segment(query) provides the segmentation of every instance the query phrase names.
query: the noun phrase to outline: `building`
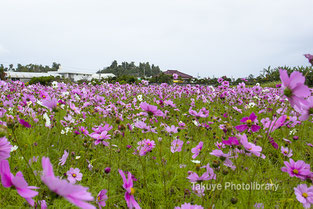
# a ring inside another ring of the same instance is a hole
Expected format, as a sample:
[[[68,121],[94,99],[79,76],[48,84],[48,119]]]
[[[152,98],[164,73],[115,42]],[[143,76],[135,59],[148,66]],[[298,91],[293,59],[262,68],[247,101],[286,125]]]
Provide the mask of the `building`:
[[[13,72],[9,71],[4,73],[7,74],[4,76],[8,79],[13,80],[17,80],[21,81],[25,83],[30,81],[32,78],[36,77],[40,77],[55,76],[53,77],[62,76],[56,73],[47,73],[25,72]]]
[[[183,73],[177,70],[168,70],[164,72],[164,74],[171,75],[176,74],[184,80],[191,79],[193,78],[193,76]]]

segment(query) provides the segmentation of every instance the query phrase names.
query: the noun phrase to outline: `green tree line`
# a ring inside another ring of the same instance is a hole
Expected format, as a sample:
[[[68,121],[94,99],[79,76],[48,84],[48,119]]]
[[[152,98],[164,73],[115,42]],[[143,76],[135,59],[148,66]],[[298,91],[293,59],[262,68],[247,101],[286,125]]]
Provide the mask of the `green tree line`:
[[[129,76],[140,77],[148,77],[155,76],[161,73],[162,72],[159,67],[160,66],[155,66],[153,63],[151,66],[149,62],[141,63],[140,62],[138,66],[136,66],[134,62],[122,62],[120,65],[115,59],[110,66],[101,70],[100,70],[96,73],[112,73],[117,77],[125,75]]]

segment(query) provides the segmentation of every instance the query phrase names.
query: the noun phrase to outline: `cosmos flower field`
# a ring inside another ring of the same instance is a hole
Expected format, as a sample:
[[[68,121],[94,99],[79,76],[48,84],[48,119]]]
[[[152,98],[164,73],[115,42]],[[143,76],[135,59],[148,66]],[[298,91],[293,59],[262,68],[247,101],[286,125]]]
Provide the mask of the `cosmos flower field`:
[[[309,208],[313,203],[313,173],[310,166],[313,161],[312,129],[313,99],[311,95],[312,90],[304,84],[305,78],[300,72],[294,72],[289,76],[286,71],[280,70],[281,84],[273,88],[258,86],[246,86],[244,81],[237,86],[230,87],[228,82],[220,78],[218,87],[193,85],[149,85],[146,81],[139,85],[102,83],[102,85],[53,83],[53,86],[27,85],[18,81],[0,81],[1,96],[0,101],[0,173],[1,177],[0,194],[0,208],[183,208]]]

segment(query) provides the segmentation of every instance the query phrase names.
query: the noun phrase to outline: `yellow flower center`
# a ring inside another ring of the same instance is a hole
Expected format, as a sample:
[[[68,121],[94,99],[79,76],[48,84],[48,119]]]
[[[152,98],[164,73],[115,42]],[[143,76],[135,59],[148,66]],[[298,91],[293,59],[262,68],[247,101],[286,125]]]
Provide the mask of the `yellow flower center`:
[[[286,120],[290,120],[290,117],[288,116],[287,115]]]
[[[101,200],[99,195],[97,199],[98,199],[99,202]]]
[[[252,121],[250,119],[246,121],[247,125],[251,125],[252,123]]]
[[[76,175],[74,172],[72,175],[75,179]]]
[[[302,196],[305,198],[309,197],[308,196],[308,194],[304,192],[303,194],[302,192]]]
[[[43,94],[43,98],[46,98],[45,94],[44,96]]]
[[[286,154],[289,152],[285,151],[283,152]]]
[[[133,188],[129,189],[131,190],[130,194],[133,195],[134,195],[135,191],[135,189]]]
[[[294,169],[293,172],[294,174],[298,174],[300,172],[296,169]]]

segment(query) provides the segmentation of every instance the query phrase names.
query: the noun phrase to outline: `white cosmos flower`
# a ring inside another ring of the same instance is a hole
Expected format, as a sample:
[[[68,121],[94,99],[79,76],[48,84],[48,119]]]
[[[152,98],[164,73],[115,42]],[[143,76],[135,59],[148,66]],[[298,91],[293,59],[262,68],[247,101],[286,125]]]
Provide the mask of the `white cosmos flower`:
[[[12,148],[11,146],[11,152],[13,152],[17,150],[18,148],[17,144],[16,146],[15,144]]]
[[[140,102],[143,101],[142,95],[138,95],[137,98]]]
[[[46,127],[50,127],[51,123],[50,119],[47,113],[46,112],[43,116],[43,117],[46,121],[45,125]]]

